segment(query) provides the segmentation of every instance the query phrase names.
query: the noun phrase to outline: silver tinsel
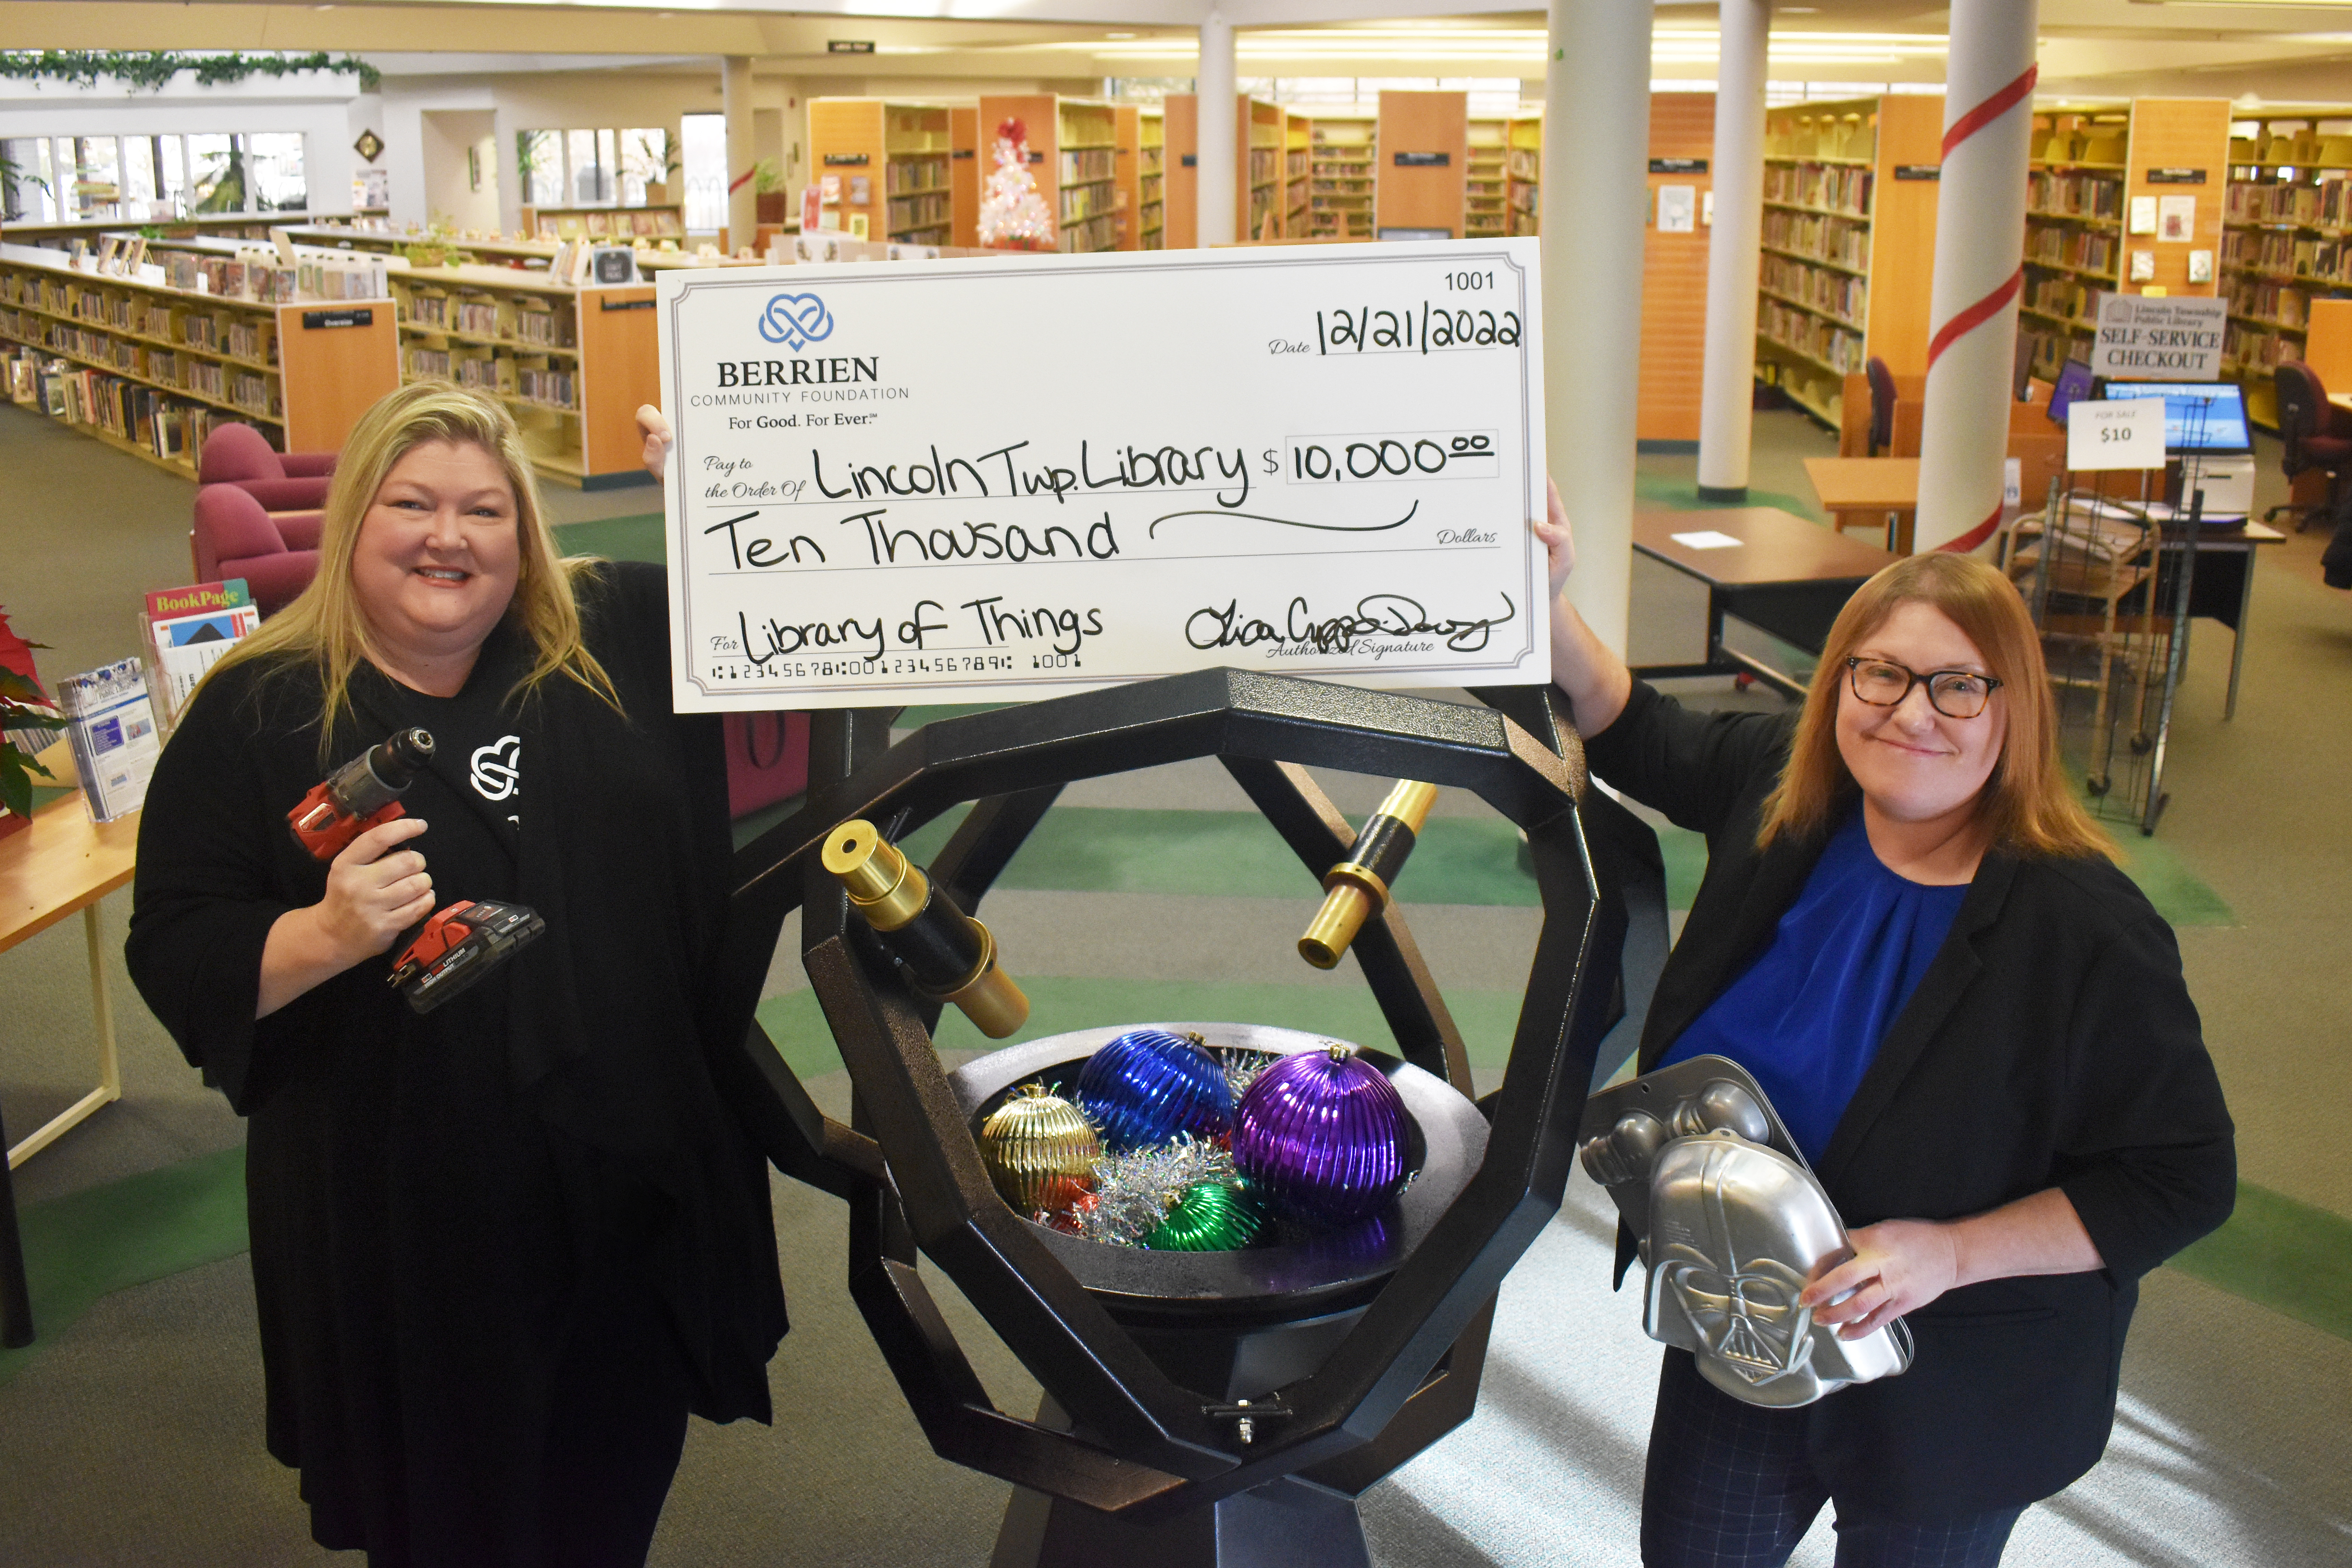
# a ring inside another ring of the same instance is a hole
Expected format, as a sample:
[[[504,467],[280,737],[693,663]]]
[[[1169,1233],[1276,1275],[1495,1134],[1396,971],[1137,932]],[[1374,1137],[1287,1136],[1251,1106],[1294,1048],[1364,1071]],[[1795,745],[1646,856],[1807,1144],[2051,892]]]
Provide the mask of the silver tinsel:
[[[1096,1191],[1072,1210],[1066,1226],[1087,1240],[1134,1247],[1161,1225],[1169,1209],[1186,1187],[1202,1182],[1235,1183],[1238,1179],[1229,1151],[1220,1145],[1181,1137],[1171,1142],[1105,1155],[1095,1163]]]
[[[1213,1047],[1222,1068],[1236,1106],[1262,1071],[1278,1058],[1275,1054],[1242,1047]]]

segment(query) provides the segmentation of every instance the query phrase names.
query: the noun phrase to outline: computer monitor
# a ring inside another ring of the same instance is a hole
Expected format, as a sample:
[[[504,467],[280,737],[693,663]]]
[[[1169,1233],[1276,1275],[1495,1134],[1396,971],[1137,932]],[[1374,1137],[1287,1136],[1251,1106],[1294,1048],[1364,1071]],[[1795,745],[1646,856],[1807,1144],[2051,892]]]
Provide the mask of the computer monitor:
[[[2101,395],[2110,401],[2130,398],[2162,398],[2166,408],[2166,444],[2168,453],[2242,454],[2253,450],[2242,388],[2235,383],[2130,382],[2108,381],[2101,384]]]
[[[2054,383],[2048,407],[2048,416],[2053,422],[2063,426],[2066,422],[2068,410],[2074,402],[2090,395],[2094,385],[2094,378],[2087,362],[2069,359],[2062,368]]]

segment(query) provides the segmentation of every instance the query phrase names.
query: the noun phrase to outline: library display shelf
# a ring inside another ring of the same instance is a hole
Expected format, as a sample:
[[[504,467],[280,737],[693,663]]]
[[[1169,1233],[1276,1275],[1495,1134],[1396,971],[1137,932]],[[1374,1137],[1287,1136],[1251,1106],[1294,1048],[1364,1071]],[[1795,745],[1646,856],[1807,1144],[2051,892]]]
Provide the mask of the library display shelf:
[[[1822,423],[1841,427],[1845,417],[1843,381],[1879,356],[1899,375],[1925,374],[1943,100],[1938,95],[1899,95],[1795,105],[1771,110],[1767,116],[1758,321],[1758,376]]]
[[[1279,105],[1252,98],[1242,101],[1246,134],[1240,139],[1245,166],[1246,216],[1240,238],[1286,237],[1283,188],[1286,114]],[[1270,230],[1267,220],[1270,215],[1274,220]]]
[[[1465,237],[1505,237],[1509,231],[1507,169],[1508,121],[1500,117],[1470,119],[1467,128],[1468,159],[1465,202]]]
[[[1301,112],[1286,110],[1284,117],[1283,235],[1295,238],[1310,237],[1312,140],[1310,117]]]
[[[1114,106],[1116,249],[1162,249],[1164,237],[1165,130],[1162,111],[1155,106],[1124,103]]]
[[[1268,214],[1275,216],[1275,237],[1284,237],[1279,201],[1284,153],[1284,110],[1276,104],[1255,99],[1235,99],[1235,238],[1246,242],[1265,237]],[[1171,93],[1163,100],[1165,173],[1163,232],[1166,248],[1193,248],[1198,243],[1198,96]]]
[[[2313,303],[2352,289],[2352,105],[2272,107],[2259,114],[2237,116],[2231,125],[2220,261],[2221,291],[2230,301],[2224,374],[2242,382],[2250,416],[2258,423],[2275,429],[2277,415],[2273,374],[2280,361],[2305,358]]]
[[[524,234],[551,244],[579,238],[609,239],[617,242],[684,240],[687,235],[681,204],[653,204],[634,208],[614,205],[522,207],[520,215]]]
[[[1373,237],[1372,220],[1377,139],[1375,120],[1362,115],[1316,115],[1309,122],[1309,196],[1307,237],[1319,238],[1368,240]]]
[[[870,98],[817,98],[809,104],[812,177],[819,182],[826,224],[857,237],[945,246],[955,242],[959,199],[954,173],[953,106]]]
[[[507,237],[458,237],[430,234],[422,230],[404,231],[316,224],[287,231],[298,245],[404,257],[419,246],[445,251],[454,259],[448,264],[502,266],[516,271],[543,270],[557,254],[562,242]],[[677,268],[705,268],[766,265],[763,259],[739,260],[731,258],[706,257],[682,249],[660,247],[675,242],[637,238],[632,243],[636,263],[642,272]],[[786,225],[783,232],[797,232],[797,225]],[[415,264],[419,271],[436,268]]]
[[[1523,114],[1507,121],[1506,135],[1506,200],[1508,210],[1507,233],[1513,236],[1538,236],[1540,232],[1540,205],[1539,201],[1542,121],[1539,114]]]
[[[247,422],[263,429],[281,450],[338,448],[362,412],[399,383],[398,351],[389,300],[264,301],[85,270],[52,248],[0,244],[0,353],[8,362],[8,389],[15,401],[34,405],[113,446],[192,478],[208,431],[222,422]]]
[[[2101,109],[2038,110],[2033,117],[2020,314],[2036,377],[2053,380],[2069,359],[2088,358],[2101,295],[2153,285],[2173,295],[2210,296],[2215,292],[2215,253],[2224,248],[2221,225],[2228,117],[2224,100],[2144,98]],[[2189,200],[2194,216],[2158,213]]]
[[[508,267],[461,266],[415,270],[394,277],[403,382],[441,378],[495,394],[513,411],[536,468],[557,480],[593,489],[642,482],[641,445],[635,427],[635,408],[658,399],[658,370],[652,287],[574,288]]]

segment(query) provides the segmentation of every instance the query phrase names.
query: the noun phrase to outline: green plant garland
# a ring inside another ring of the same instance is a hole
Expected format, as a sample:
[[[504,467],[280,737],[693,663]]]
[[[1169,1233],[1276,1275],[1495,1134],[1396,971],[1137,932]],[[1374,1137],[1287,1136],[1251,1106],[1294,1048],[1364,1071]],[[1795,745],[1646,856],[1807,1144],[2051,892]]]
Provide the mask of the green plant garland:
[[[180,70],[191,70],[203,86],[232,83],[259,73],[280,77],[311,71],[348,72],[358,76],[363,91],[376,91],[382,78],[377,68],[354,56],[331,56],[322,51],[301,55],[161,51],[0,50],[0,77],[26,80],[52,79],[85,87],[95,86],[101,77],[113,77],[147,90],[161,91]]]

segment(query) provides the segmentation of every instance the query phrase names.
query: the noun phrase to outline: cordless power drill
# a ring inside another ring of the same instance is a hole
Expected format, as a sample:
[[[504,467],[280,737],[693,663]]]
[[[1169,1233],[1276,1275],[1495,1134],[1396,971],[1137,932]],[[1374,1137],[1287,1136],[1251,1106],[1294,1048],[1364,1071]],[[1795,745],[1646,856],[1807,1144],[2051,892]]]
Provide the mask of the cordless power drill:
[[[544,921],[526,906],[462,899],[429,916],[394,963],[387,979],[421,1015],[478,982],[544,930]],[[319,861],[331,861],[363,832],[405,815],[399,797],[431,760],[436,745],[428,731],[414,728],[400,731],[343,765],[307,794],[287,816],[295,838]]]

